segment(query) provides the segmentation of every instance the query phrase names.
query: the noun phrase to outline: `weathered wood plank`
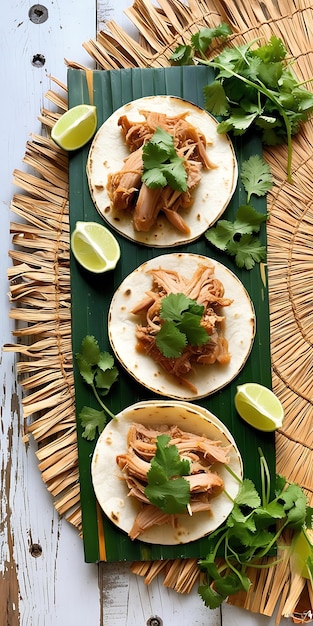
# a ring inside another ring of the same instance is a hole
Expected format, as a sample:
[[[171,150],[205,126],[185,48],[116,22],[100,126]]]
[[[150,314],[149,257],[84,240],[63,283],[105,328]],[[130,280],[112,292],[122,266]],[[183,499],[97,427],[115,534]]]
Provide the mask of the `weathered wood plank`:
[[[76,530],[57,516],[37,466],[34,443],[23,443],[23,419],[16,377],[14,354],[1,352],[0,382],[1,386],[1,423],[0,442],[1,464],[0,499],[0,626],[51,626],[75,623],[100,623],[100,614],[97,565],[84,565],[82,542]],[[76,4],[75,0],[65,0],[61,6],[50,1],[46,3],[49,18],[43,24],[31,22],[28,14],[31,3],[19,0],[8,4],[3,14],[0,27],[2,44],[1,82],[6,94],[1,100],[1,132],[3,157],[0,171],[1,203],[1,244],[0,248],[1,290],[0,345],[11,342],[12,323],[9,319],[8,284],[5,272],[9,266],[8,250],[11,246],[9,230],[10,216],[9,206],[15,189],[12,184],[12,172],[16,167],[21,168],[26,143],[31,132],[42,132],[38,116],[43,105],[50,108],[43,95],[53,86],[49,74],[66,83],[66,66],[63,58],[73,58],[82,63],[91,64],[81,45],[86,35],[95,36],[96,6],[94,2]],[[44,66],[37,63],[44,57]],[[73,15],[76,23],[73,29]]]

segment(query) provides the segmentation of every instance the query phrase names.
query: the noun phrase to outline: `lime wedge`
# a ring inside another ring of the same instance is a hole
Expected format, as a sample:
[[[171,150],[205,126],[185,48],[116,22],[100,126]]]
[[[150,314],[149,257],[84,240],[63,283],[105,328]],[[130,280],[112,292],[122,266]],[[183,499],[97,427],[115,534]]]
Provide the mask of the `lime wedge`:
[[[51,138],[63,149],[67,151],[77,150],[86,144],[92,137],[96,131],[97,119],[96,107],[91,105],[81,104],[70,109],[60,117],[51,130]]]
[[[245,383],[237,387],[237,392],[234,399],[235,406],[239,414],[245,421],[258,430],[270,432],[274,431],[282,426],[284,415],[284,411],[281,403],[275,394],[269,389],[257,383]]]
[[[313,564],[313,533],[312,529],[308,529],[302,528],[292,543],[291,562],[292,571],[293,570],[305,578],[310,579],[308,565],[309,559]]]
[[[86,222],[78,221],[71,237],[71,249],[76,260],[87,270],[94,273],[102,273],[114,269],[120,257],[120,247],[118,242],[112,233],[107,228],[100,224],[95,222]]]

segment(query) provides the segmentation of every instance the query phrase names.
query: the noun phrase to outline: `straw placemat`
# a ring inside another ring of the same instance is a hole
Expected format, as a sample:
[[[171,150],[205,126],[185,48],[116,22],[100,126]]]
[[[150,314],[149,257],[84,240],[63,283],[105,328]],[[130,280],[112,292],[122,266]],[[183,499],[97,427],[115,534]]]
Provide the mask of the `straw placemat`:
[[[68,164],[66,156],[45,134],[33,136],[27,143],[24,162],[33,169],[33,174],[14,170],[14,184],[22,190],[12,200],[12,211],[22,218],[22,222],[12,223],[12,265],[9,269],[11,309],[10,315],[17,323],[13,334],[17,341],[4,348],[18,353],[17,374],[24,390],[23,405],[25,424],[25,440],[31,434],[38,444],[37,456],[42,477],[53,497],[57,511],[80,530],[81,526],[71,339],[68,198]],[[272,169],[275,185],[268,197],[268,266],[270,299],[273,387],[283,404],[286,415],[283,428],[276,433],[277,471],[302,486],[313,506],[312,417],[312,344],[313,338],[312,289],[313,279],[312,246],[313,237],[312,172],[313,126],[309,120],[293,141],[292,185],[286,179],[287,147],[264,150],[264,155]],[[107,31],[99,33],[96,39],[82,44],[101,69],[116,69],[124,67],[164,67],[169,65],[169,57],[179,43],[190,43],[190,35],[204,26],[212,27],[223,21],[228,22],[233,29],[232,42],[237,45],[259,38],[266,40],[273,34],[282,38],[295,61],[295,70],[301,82],[313,78],[313,10],[310,0],[259,1],[253,0],[243,6],[241,0],[189,0],[186,4],[179,0],[159,0],[157,7],[148,0],[136,0],[126,13],[138,29],[139,41],[132,40],[113,20],[107,24]],[[279,549],[280,563],[272,568],[249,572],[252,582],[250,592],[232,597],[231,603],[270,616],[278,606],[278,618],[306,611],[307,615],[299,618],[301,622],[310,621],[310,609],[313,605],[312,589],[306,581],[291,572],[288,557],[289,535],[284,534],[286,548]],[[187,593],[199,577],[196,561],[188,560],[149,564],[133,564],[133,571],[144,576],[147,583],[162,570],[164,577],[164,584]],[[51,128],[59,116],[67,107],[66,89],[56,80],[58,95],[52,90],[47,95],[59,113],[43,110],[41,120],[45,128]]]

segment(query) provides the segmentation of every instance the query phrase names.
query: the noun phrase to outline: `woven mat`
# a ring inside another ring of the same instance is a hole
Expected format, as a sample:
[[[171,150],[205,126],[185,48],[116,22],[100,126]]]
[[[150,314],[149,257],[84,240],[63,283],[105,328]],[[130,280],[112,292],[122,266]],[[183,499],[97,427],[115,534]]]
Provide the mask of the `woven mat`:
[[[11,208],[24,222],[12,223],[12,265],[9,270],[11,310],[9,316],[17,322],[13,334],[17,343],[7,344],[3,349],[18,353],[17,373],[23,389],[23,408],[25,424],[25,441],[31,433],[38,444],[37,456],[42,477],[53,498],[57,512],[81,530],[75,410],[71,342],[68,199],[68,157],[44,134],[32,136],[26,147],[24,162],[32,168],[33,174],[14,170],[14,183],[22,191],[14,195]],[[283,404],[286,416],[283,428],[277,432],[277,471],[301,485],[313,507],[312,351],[313,331],[312,295],[313,273],[312,255],[313,227],[312,185],[313,159],[313,128],[310,120],[293,140],[292,185],[286,179],[287,148],[279,147],[263,152],[275,178],[275,185],[268,197],[268,263],[270,302],[273,387]],[[228,22],[233,29],[232,42],[237,45],[259,38],[267,41],[272,34],[282,37],[295,62],[295,70],[301,82],[313,78],[313,10],[310,0],[285,0],[279,3],[275,0],[251,0],[243,5],[242,0],[189,0],[186,4],[178,0],[159,0],[157,7],[148,0],[136,0],[126,13],[138,30],[139,41],[132,40],[114,21],[107,23],[107,31],[99,33],[96,39],[82,44],[101,69],[117,69],[123,67],[164,67],[169,65],[169,56],[179,43],[189,43],[191,34],[205,26],[211,27],[223,21]],[[300,623],[311,620],[309,608],[313,606],[312,589],[306,581],[290,572],[288,550],[281,549],[281,563],[269,569],[249,571],[252,581],[250,592],[232,597],[231,603],[270,616],[277,608],[277,624],[282,616],[299,615]],[[133,564],[133,571],[144,576],[147,583],[162,570],[165,584],[183,592],[178,580],[196,581],[198,577],[197,563],[189,562],[155,563],[151,565]],[[57,113],[43,108],[41,120],[45,129],[49,129],[67,108],[66,88],[55,79],[56,90],[46,94]],[[283,540],[288,548],[290,538],[286,533]],[[80,67],[74,62],[67,62],[72,67]],[[299,613],[308,611],[307,617]]]

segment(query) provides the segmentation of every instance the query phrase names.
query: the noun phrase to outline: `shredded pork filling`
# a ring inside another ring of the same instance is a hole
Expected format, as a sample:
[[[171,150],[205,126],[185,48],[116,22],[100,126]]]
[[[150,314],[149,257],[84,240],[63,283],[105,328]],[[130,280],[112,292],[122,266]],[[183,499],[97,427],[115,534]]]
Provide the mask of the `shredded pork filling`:
[[[150,291],[146,292],[145,297],[130,312],[141,317],[143,322],[136,325],[137,350],[147,354],[167,372],[174,377],[182,384],[186,386],[196,393],[197,389],[188,379],[188,375],[195,365],[211,365],[217,363],[221,365],[226,365],[230,362],[231,356],[228,349],[228,342],[223,333],[224,316],[221,308],[232,305],[232,300],[224,297],[224,286],[214,275],[214,265],[199,265],[191,279],[187,280],[176,271],[159,268],[148,271],[152,276],[152,287]],[[208,333],[208,342],[200,346],[187,345],[180,356],[176,358],[165,357],[156,344],[156,337],[162,325],[160,314],[162,299],[171,293],[182,293],[204,306],[204,312],[200,323]]]
[[[171,117],[164,114],[150,111],[140,111],[145,118],[145,122],[131,122],[125,114],[119,118],[118,124],[121,128],[126,144],[130,151],[130,155],[126,158],[120,171],[109,175],[107,186],[108,193],[113,206],[117,210],[131,210],[134,228],[138,231],[149,232],[155,223],[159,213],[163,213],[171,224],[181,232],[189,234],[190,230],[185,221],[179,213],[179,209],[190,209],[193,203],[192,191],[200,184],[202,169],[210,170],[216,167],[209,158],[206,150],[207,142],[204,135],[186,120],[187,113]],[[170,133],[174,138],[174,143],[178,156],[184,159],[187,176],[187,191],[183,192],[173,190],[170,186],[154,189],[147,187],[141,180],[143,169],[142,148],[145,143],[150,141],[155,131],[158,127]]]
[[[116,461],[121,471],[128,488],[128,496],[136,498],[141,503],[141,508],[135,519],[129,534],[131,539],[136,539],[146,530],[156,525],[170,524],[176,528],[178,518],[177,515],[165,513],[160,509],[150,503],[144,492],[147,484],[147,474],[150,468],[150,462],[156,452],[156,443],[158,435],[165,434],[171,438],[170,443],[178,448],[181,457],[190,460],[190,474],[183,477],[189,482],[190,490],[190,501],[186,515],[204,511],[210,514],[212,505],[211,500],[221,493],[224,487],[224,482],[215,469],[215,464],[229,464],[229,448],[222,446],[220,441],[211,440],[204,436],[200,436],[182,430],[176,426],[169,427],[165,426],[151,428],[135,423],[129,428],[127,443],[127,453],[118,455]]]

